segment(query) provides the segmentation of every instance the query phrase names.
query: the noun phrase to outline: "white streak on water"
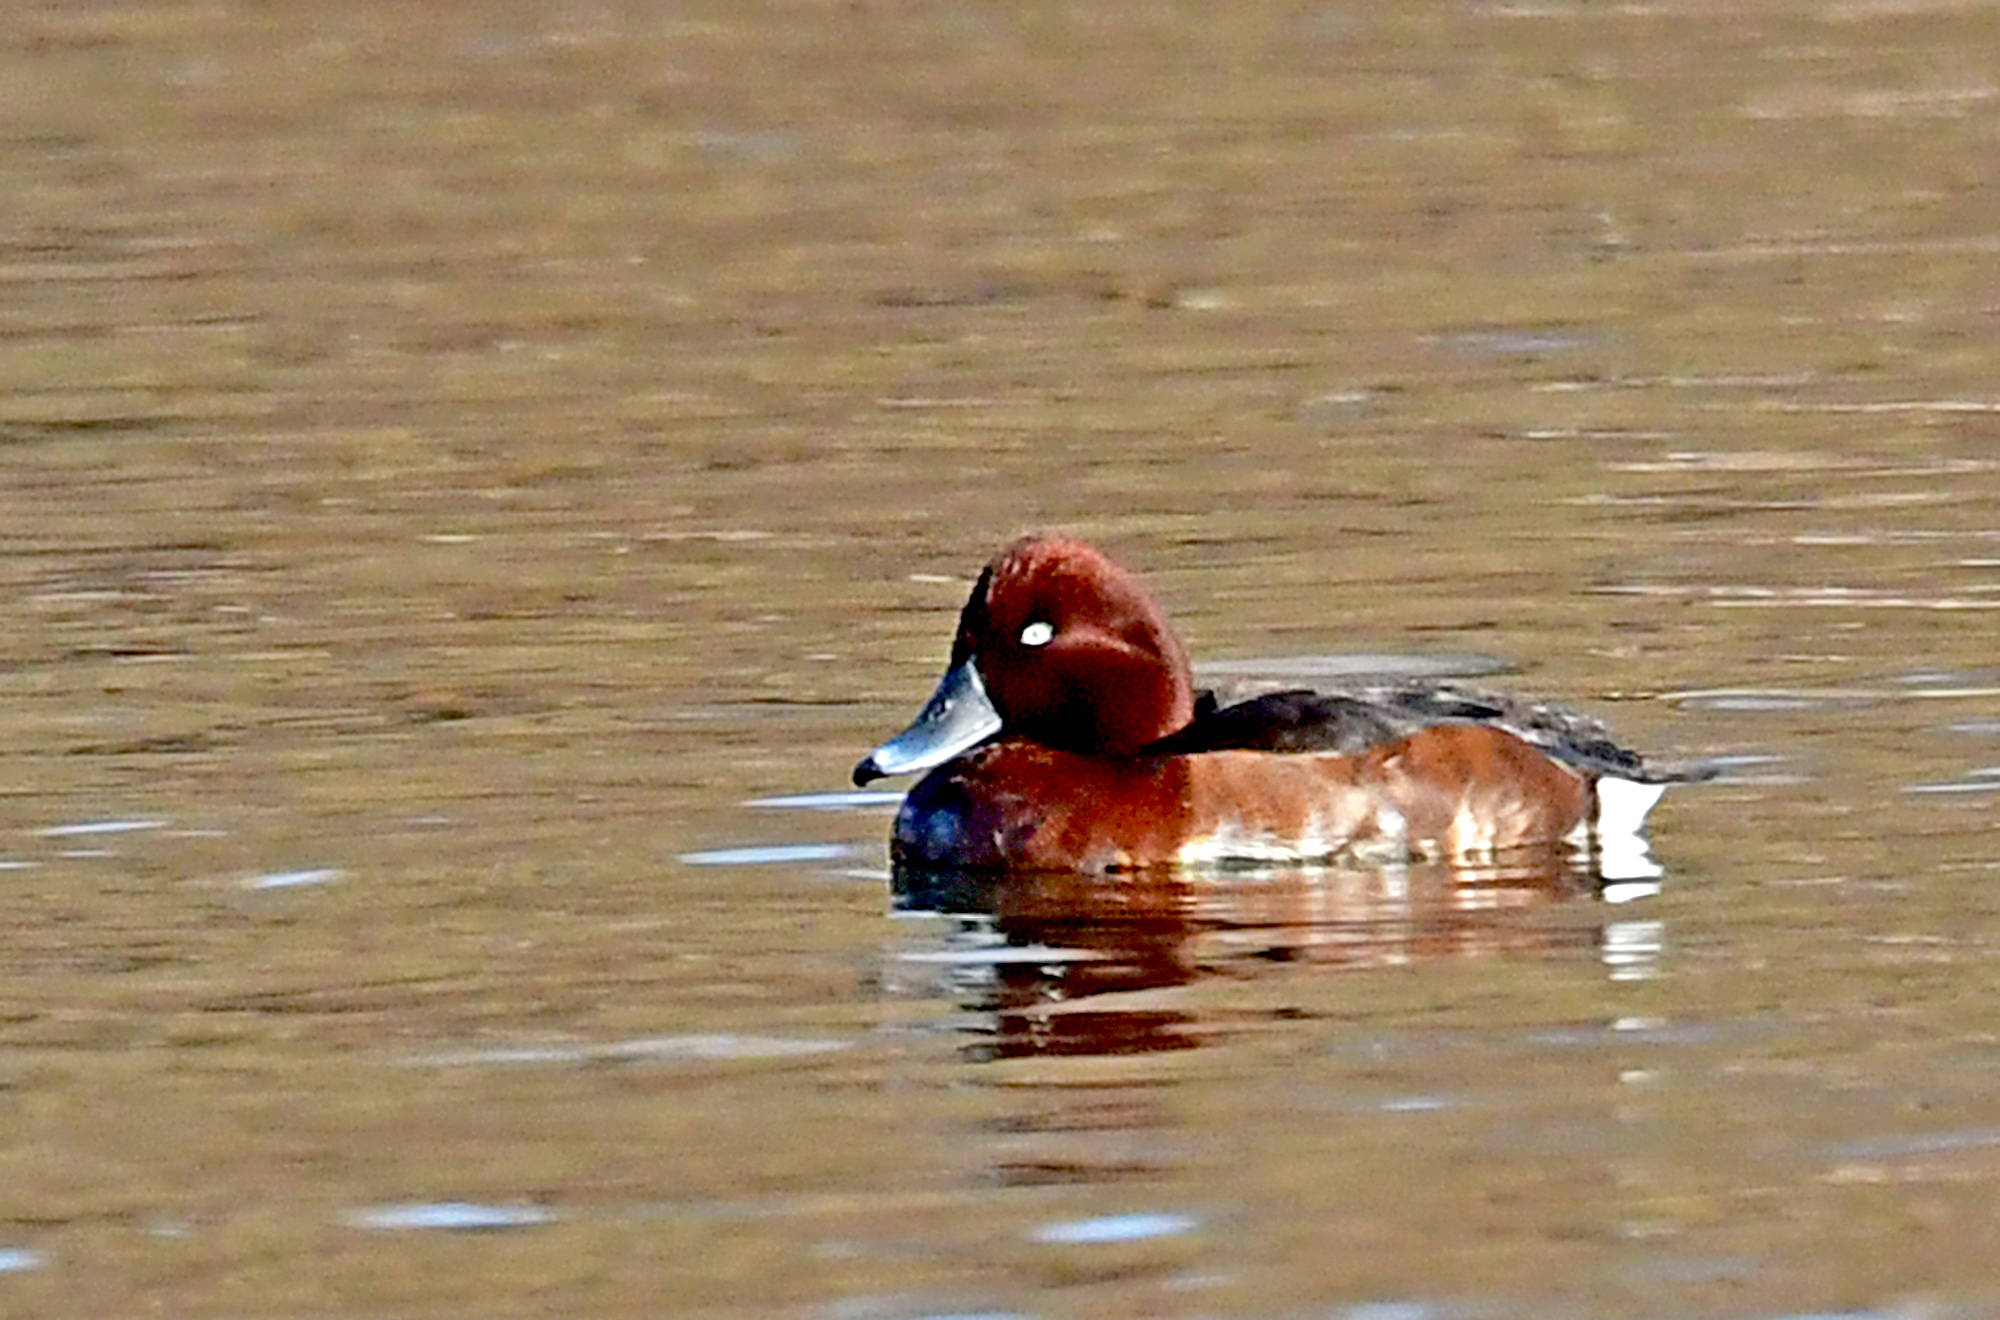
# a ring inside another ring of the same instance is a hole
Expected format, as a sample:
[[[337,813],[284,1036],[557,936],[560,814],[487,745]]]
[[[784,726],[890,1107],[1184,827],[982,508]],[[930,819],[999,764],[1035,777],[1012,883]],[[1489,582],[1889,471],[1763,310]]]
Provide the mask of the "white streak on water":
[[[716,1033],[635,1038],[602,1044],[566,1043],[508,1045],[424,1055],[408,1061],[412,1066],[441,1067],[508,1065],[559,1065],[598,1062],[704,1062],[805,1057],[849,1049],[850,1041],[823,1038],[769,1037],[728,1033]]]
[[[538,1226],[553,1222],[556,1216],[546,1209],[529,1205],[502,1205],[465,1202],[420,1202],[385,1205],[349,1212],[343,1217],[348,1226],[371,1230],[428,1230],[481,1231]]]
[[[48,827],[39,831],[40,837],[53,838],[63,838],[131,832],[157,829],[169,824],[165,819],[108,819],[73,823]]]
[[[839,844],[793,844],[789,845],[757,845],[698,851],[681,854],[677,860],[687,865],[718,866],[775,865],[834,860],[848,855],[855,850],[850,846]]]
[[[893,806],[900,804],[905,794],[899,791],[846,791],[781,795],[748,800],[743,805],[755,807],[821,810],[834,810]]]
[[[1151,1212],[1114,1215],[1046,1224],[1034,1230],[1030,1236],[1037,1242],[1059,1245],[1090,1245],[1133,1241],[1181,1234],[1194,1230],[1198,1221],[1192,1216],[1174,1213]]]
[[[344,873],[340,868],[327,867],[269,873],[246,880],[243,886],[253,890],[274,890],[331,883],[341,878]]]

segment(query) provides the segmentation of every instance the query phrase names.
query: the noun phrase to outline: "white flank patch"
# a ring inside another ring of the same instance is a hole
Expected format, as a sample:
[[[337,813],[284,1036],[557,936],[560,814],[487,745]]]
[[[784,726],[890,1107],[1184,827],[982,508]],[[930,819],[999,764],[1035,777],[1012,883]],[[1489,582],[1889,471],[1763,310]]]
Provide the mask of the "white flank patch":
[[[1621,837],[1635,837],[1640,834],[1647,814],[1665,791],[1665,784],[1647,784],[1610,777],[1597,779],[1595,786],[1597,809],[1594,827],[1601,842]]]
[[[1451,855],[1458,857],[1477,857],[1490,856],[1494,850],[1496,837],[1496,821],[1483,820],[1470,799],[1465,797],[1460,803],[1448,827],[1447,840]]]
[[[1179,865],[1194,867],[1211,866],[1245,862],[1270,863],[1290,863],[1324,861],[1336,855],[1340,848],[1321,832],[1320,824],[1316,819],[1305,834],[1295,840],[1285,840],[1272,831],[1246,829],[1234,823],[1225,823],[1209,835],[1190,840],[1177,851],[1176,860]]]
[[[1402,813],[1386,803],[1380,803],[1376,809],[1376,834],[1353,842],[1346,851],[1353,860],[1363,863],[1386,863],[1407,861],[1410,856],[1408,821]]]

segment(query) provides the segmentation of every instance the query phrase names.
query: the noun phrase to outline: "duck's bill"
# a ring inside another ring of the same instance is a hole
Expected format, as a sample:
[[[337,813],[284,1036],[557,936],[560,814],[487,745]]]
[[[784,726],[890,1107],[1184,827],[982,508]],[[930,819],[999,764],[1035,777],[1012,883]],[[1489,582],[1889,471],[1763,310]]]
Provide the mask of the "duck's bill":
[[[913,723],[904,731],[879,747],[853,769],[853,782],[859,787],[882,777],[924,771],[945,762],[998,733],[1003,723],[989,698],[974,663],[969,659],[949,669]]]

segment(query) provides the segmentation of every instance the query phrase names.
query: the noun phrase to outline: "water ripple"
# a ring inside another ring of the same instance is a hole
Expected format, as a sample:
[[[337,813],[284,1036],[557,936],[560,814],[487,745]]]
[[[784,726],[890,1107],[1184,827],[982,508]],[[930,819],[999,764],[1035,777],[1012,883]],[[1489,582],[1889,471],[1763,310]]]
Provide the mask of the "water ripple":
[[[635,1062],[718,1061],[804,1057],[848,1049],[851,1042],[826,1038],[768,1037],[723,1033],[636,1038],[603,1044],[520,1044],[429,1054],[408,1061],[414,1066],[451,1067],[490,1065],[542,1065],[596,1062]]]
[[[327,867],[303,869],[269,873],[251,878],[243,882],[246,888],[254,890],[273,890],[326,884],[340,879],[344,873],[338,868]]]
[[[1977,1127],[1931,1132],[1857,1139],[1828,1145],[1819,1151],[1823,1157],[1842,1160],[1875,1160],[1903,1158],[2000,1146],[2000,1128]]]
[[[351,1227],[372,1230],[401,1231],[406,1230],[487,1231],[538,1226],[553,1222],[556,1217],[549,1210],[529,1205],[504,1205],[449,1201],[401,1203],[374,1207],[349,1212],[342,1219]]]
[[[834,860],[853,854],[856,850],[851,845],[835,844],[792,844],[788,845],[753,845],[697,851],[680,854],[678,860],[684,864],[699,866],[736,866],[777,865]]]
[[[1199,1222],[1191,1215],[1160,1212],[1140,1212],[1050,1223],[1035,1229],[1030,1236],[1037,1242],[1060,1245],[1090,1245],[1133,1241],[1182,1234],[1193,1230]]]
[[[748,800],[743,805],[754,807],[817,810],[861,809],[899,805],[905,795],[899,791],[843,791],[779,795]]]
[[[53,838],[66,838],[152,830],[165,827],[169,822],[163,819],[140,818],[136,819],[108,819],[78,822],[47,827],[39,831],[40,837]]]

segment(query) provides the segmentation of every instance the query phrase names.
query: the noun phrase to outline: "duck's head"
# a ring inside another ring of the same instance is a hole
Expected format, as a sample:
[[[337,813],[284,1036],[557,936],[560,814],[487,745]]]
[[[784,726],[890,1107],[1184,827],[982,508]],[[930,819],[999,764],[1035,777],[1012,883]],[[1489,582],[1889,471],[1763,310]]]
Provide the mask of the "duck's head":
[[[996,736],[1028,740],[1065,752],[1126,755],[1181,728],[1193,717],[1193,688],[1185,650],[1161,611],[1132,576],[1092,546],[1070,537],[1028,536],[1014,542],[985,567],[961,613],[948,669],[912,726],[871,753],[853,771],[856,785],[886,776],[926,770]]]

